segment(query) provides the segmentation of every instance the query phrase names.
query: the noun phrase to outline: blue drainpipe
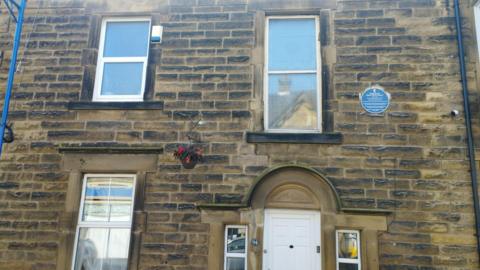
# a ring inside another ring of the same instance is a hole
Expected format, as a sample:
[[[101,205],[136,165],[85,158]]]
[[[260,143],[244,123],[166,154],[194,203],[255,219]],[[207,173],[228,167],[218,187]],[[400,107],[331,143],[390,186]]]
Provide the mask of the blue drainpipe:
[[[7,85],[5,96],[4,103],[0,125],[0,159],[2,155],[5,132],[8,116],[9,106],[16,68],[16,64],[17,60],[18,50],[20,46],[20,42],[23,24],[24,15],[24,11],[26,7],[26,0],[22,0],[20,5],[15,2],[15,0],[4,0],[6,6],[10,14],[16,23],[16,28],[14,40],[13,48],[9,70]],[[13,7],[17,8],[18,12],[18,18],[14,16]]]

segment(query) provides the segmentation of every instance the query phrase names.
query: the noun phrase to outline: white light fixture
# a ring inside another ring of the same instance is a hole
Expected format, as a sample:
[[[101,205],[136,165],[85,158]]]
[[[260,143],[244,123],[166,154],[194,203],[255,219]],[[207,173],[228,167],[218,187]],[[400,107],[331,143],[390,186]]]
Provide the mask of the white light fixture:
[[[151,38],[151,42],[154,43],[160,43],[162,42],[163,26],[159,25],[154,25],[156,26],[152,26]]]

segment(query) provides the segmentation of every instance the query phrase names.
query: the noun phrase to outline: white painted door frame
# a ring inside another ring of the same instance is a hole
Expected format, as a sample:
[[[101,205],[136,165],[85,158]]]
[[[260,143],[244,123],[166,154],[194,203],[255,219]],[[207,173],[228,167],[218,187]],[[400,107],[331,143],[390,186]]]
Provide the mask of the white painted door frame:
[[[312,269],[300,269],[303,270],[321,270],[321,254],[322,249],[321,242],[321,219],[319,211],[294,210],[276,209],[265,209],[264,218],[265,218],[264,222],[263,261],[262,270],[278,270],[273,268],[273,260],[275,260],[272,246],[273,242],[272,227],[272,218],[282,218],[289,219],[287,218],[297,217],[301,219],[309,220],[310,230],[309,236],[313,262],[311,265]],[[317,253],[317,246],[320,246],[320,253]]]
[[[475,22],[476,36],[477,48],[479,56],[480,58],[480,1],[478,1],[474,6],[474,17]]]

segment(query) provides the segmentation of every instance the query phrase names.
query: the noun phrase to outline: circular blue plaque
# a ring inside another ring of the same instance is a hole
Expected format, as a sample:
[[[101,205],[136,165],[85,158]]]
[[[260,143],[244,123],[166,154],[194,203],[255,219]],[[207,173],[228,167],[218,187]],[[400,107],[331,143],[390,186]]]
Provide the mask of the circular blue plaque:
[[[369,113],[375,114],[379,114],[383,113],[389,108],[390,102],[391,97],[389,93],[388,93],[382,88],[378,86],[368,87],[363,93],[360,94],[360,98],[361,104],[365,111]]]

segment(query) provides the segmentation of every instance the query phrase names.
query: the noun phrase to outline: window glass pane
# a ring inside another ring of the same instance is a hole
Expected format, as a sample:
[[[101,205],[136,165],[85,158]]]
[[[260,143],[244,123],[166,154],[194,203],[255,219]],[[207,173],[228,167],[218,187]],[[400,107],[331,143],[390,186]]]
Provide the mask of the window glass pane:
[[[126,270],[128,265],[128,252],[130,238],[129,235],[131,230],[127,229],[92,228],[81,228],[79,236],[75,265],[75,270]]]
[[[104,67],[102,85],[101,91],[101,95],[137,95],[141,94],[142,81],[143,77],[143,63],[105,63]]]
[[[476,31],[477,44],[479,56],[480,56],[480,2],[477,2],[477,3],[474,8],[475,25]]]
[[[110,178],[88,178],[87,180],[85,194],[84,209],[82,217],[82,221],[108,221],[108,206],[109,186]]]
[[[146,22],[108,22],[106,27],[104,51],[104,57],[146,57],[147,55],[150,28],[149,30],[149,22],[145,21]]]
[[[227,257],[226,268],[226,270],[245,270],[245,258],[237,258]]]
[[[75,266],[74,270],[101,270],[105,262],[105,257],[108,240],[108,233],[109,229],[103,228],[81,228],[79,235],[76,256]]]
[[[127,270],[128,262],[129,245],[130,237],[129,238],[130,230],[128,229],[111,229],[110,231],[108,247],[107,252],[107,258],[104,264],[103,269],[114,270]]]
[[[316,34],[315,19],[269,19],[268,56],[268,68],[270,71],[281,70],[316,70]]]
[[[245,253],[246,235],[246,229],[244,228],[228,228],[227,231],[227,253]]]
[[[358,235],[357,233],[353,232],[338,232],[338,254],[339,258],[354,259],[358,259],[359,250]]]
[[[131,221],[131,208],[133,204],[132,200],[133,194],[133,178],[119,177],[89,177],[87,180],[83,216],[82,221],[96,221],[100,222],[115,221]]]
[[[356,264],[340,263],[339,264],[339,270],[358,270],[358,265]]]
[[[133,189],[133,182],[131,178],[112,178],[111,182],[110,197],[110,221],[130,221],[132,201]]]
[[[317,83],[316,74],[282,74],[278,75],[269,75],[269,82],[268,111],[268,123],[270,129],[309,129],[313,130],[318,128],[317,103]]]

